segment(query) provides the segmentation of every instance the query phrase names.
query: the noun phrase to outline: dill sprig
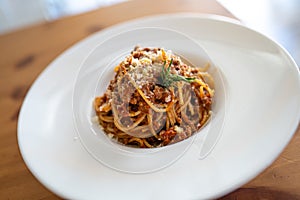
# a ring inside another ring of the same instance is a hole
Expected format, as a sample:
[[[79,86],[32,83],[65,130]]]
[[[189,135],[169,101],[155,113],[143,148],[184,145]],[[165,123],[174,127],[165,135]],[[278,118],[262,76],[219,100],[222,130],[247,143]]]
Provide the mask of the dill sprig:
[[[166,67],[166,61],[164,61],[164,65],[162,67],[162,72],[161,77],[162,81],[162,85],[167,88],[171,86],[176,82],[181,81],[187,82],[189,83],[194,82],[195,78],[191,77],[186,77],[176,74],[172,74],[170,71],[171,66],[173,61],[173,59],[172,57],[168,67]]]

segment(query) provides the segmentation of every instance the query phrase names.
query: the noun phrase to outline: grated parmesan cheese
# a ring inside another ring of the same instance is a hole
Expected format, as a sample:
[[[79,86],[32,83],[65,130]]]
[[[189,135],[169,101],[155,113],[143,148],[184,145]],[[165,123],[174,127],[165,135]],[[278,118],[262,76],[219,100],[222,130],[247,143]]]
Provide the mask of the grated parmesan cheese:
[[[167,103],[171,101],[171,95],[169,95],[165,98],[165,102],[167,102]]]
[[[176,132],[180,134],[181,132],[182,134],[184,130],[182,129],[184,128],[178,127],[180,126],[175,125],[174,129]]]

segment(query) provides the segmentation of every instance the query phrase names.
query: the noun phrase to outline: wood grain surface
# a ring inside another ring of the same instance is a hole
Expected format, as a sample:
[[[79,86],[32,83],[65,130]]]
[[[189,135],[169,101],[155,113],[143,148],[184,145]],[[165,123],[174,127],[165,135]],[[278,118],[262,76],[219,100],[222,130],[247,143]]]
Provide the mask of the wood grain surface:
[[[48,190],[37,181],[26,167],[22,159],[18,148],[17,139],[17,123],[19,110],[27,91],[38,76],[47,66],[53,60],[66,49],[80,40],[97,31],[101,30],[114,24],[139,17],[163,13],[186,12],[209,13],[233,17],[230,13],[214,0],[171,0],[157,1],[140,0],[123,3],[113,6],[99,9],[88,13],[38,25],[0,36],[0,109],[1,113],[0,118],[0,199],[40,199],[47,200],[60,198]],[[224,199],[300,199],[300,127],[287,147],[277,160],[267,169],[257,177],[241,188],[221,198]]]

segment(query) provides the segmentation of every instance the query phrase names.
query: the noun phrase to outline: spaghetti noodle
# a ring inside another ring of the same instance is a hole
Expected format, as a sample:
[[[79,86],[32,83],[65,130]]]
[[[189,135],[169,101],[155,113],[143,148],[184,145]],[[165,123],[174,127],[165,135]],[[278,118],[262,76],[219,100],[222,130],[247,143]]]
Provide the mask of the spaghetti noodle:
[[[204,68],[195,68],[184,63],[179,56],[175,55],[170,51],[166,51],[162,48],[146,48],[136,47],[115,69],[116,73],[114,79],[110,83],[104,95],[95,98],[94,103],[94,107],[99,123],[107,135],[120,143],[134,147],[145,148],[161,147],[181,141],[193,135],[202,127],[206,124],[211,116],[211,107],[214,94],[212,77],[206,71],[209,65],[204,66]]]

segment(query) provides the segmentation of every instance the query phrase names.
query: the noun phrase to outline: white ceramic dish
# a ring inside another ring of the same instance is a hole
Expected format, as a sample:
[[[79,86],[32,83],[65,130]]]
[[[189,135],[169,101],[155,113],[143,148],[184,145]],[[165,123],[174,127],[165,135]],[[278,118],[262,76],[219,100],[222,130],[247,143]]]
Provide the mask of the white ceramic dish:
[[[20,113],[18,125],[18,140],[20,149],[25,162],[37,179],[53,192],[68,199],[200,199],[217,198],[235,189],[244,184],[272,163],[290,140],[299,122],[300,114],[300,87],[299,72],[295,63],[283,48],[268,38],[229,19],[221,17],[190,14],[176,14],[150,17],[121,24],[102,31],[84,40],[68,50],[47,67],[32,86],[25,99]],[[193,38],[206,49],[214,63],[221,69],[226,80],[229,106],[226,111],[228,116],[223,129],[223,134],[213,151],[204,159],[199,159],[199,148],[193,144],[180,159],[170,166],[156,172],[152,173],[134,175],[115,171],[101,164],[89,155],[78,140],[74,126],[72,112],[72,90],[76,75],[82,62],[90,50],[113,34],[132,28],[149,26],[170,28],[180,31]]]

